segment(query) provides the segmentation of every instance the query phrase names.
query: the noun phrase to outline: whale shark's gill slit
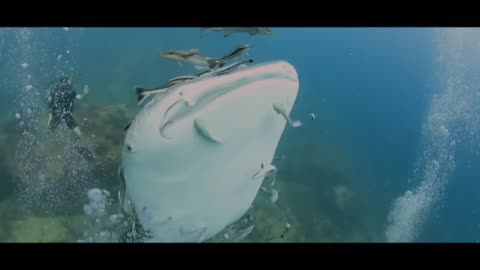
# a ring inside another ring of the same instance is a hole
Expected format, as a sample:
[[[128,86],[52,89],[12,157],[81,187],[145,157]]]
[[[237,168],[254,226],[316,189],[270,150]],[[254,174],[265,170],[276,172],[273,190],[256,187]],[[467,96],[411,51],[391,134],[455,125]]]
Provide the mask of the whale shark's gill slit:
[[[172,120],[175,119],[175,115],[179,114],[182,115],[182,111],[178,112],[179,111],[175,112],[175,111],[172,113],[171,110],[177,106],[179,104],[187,105],[188,107],[188,103],[186,100],[182,99],[178,99],[178,100],[168,107],[164,113],[163,121],[159,128],[160,134],[163,138],[169,139],[165,134],[166,129],[167,129],[176,121]],[[173,116],[170,116],[170,114],[173,114]]]
[[[164,117],[166,117],[171,109],[173,108],[181,102],[186,102],[182,99],[178,99],[177,101],[172,104],[172,105],[168,107],[164,114]]]
[[[197,133],[198,134],[203,138],[204,138],[209,141],[218,144],[223,144],[223,139],[219,136],[211,131],[208,127],[203,121],[199,119],[195,119],[194,122],[194,127]]]
[[[168,121],[160,127],[159,132],[160,136],[166,139],[172,139],[165,134],[165,133],[169,127],[171,127],[174,123],[174,121],[172,120],[170,120]]]

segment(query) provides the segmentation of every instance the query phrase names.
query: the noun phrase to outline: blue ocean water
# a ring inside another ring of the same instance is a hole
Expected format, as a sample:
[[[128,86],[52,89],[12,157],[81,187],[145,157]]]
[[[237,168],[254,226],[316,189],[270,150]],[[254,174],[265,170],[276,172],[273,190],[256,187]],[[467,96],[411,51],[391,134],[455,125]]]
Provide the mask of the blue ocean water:
[[[480,43],[480,31],[476,29],[390,28],[274,28],[275,36],[236,34],[225,38],[221,33],[209,32],[202,35],[199,28],[74,28],[64,29],[58,28],[0,29],[0,107],[2,121],[13,120],[23,101],[32,93],[18,90],[26,86],[25,71],[30,75],[34,89],[43,96],[57,73],[63,71],[72,74],[78,88],[88,83],[91,92],[87,104],[125,104],[132,108],[136,107],[134,86],[154,87],[173,77],[196,72],[192,67],[178,65],[160,58],[160,52],[173,49],[198,49],[206,55],[219,57],[239,45],[248,44],[252,46],[249,54],[257,63],[278,60],[289,61],[298,71],[300,82],[300,90],[291,117],[304,123],[303,128],[286,130],[278,149],[287,154],[303,146],[322,145],[328,150],[295,155],[308,163],[317,158],[337,160],[337,156],[346,164],[334,164],[346,170],[351,188],[365,200],[367,206],[357,215],[371,217],[374,221],[378,241],[479,241],[480,234],[478,185],[475,180],[480,177],[478,152],[480,95],[477,88],[479,58],[470,47]],[[409,190],[413,192],[427,177],[433,188],[395,208],[393,203]],[[435,158],[440,168],[449,166],[449,161],[442,162],[445,153],[451,155],[455,168],[444,172],[440,169],[432,169],[435,175],[425,176],[428,165]],[[449,130],[447,141],[454,140],[457,146],[450,148],[436,142],[436,128]],[[286,179],[285,186],[309,177],[321,182],[323,177],[305,169],[297,179]],[[314,199],[320,193],[323,186],[309,185],[309,191]],[[437,126],[438,118],[449,118],[445,125]],[[29,63],[28,71],[21,67],[21,63]],[[422,159],[427,150],[435,153]],[[33,102],[31,106],[43,106],[43,103]],[[310,118],[311,112],[317,116],[313,122]],[[435,97],[445,101],[435,104]],[[304,241],[322,241],[316,238]],[[451,81],[457,82],[454,86],[449,86]]]

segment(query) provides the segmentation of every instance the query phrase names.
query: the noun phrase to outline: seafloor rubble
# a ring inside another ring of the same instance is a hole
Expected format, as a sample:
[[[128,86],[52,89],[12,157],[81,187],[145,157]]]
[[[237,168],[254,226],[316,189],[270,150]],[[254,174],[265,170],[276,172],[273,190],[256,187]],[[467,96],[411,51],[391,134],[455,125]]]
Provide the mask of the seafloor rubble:
[[[0,181],[0,241],[17,242],[68,242],[89,239],[94,242],[92,235],[109,234],[114,230],[114,239],[106,237],[106,241],[114,241],[118,236],[118,231],[130,227],[125,222],[121,222],[122,226],[117,226],[106,224],[117,211],[116,196],[113,195],[107,210],[108,214],[101,218],[84,216],[84,205],[88,202],[87,193],[88,189],[96,188],[108,190],[112,194],[117,194],[117,174],[124,134],[123,128],[134,116],[137,110],[123,105],[109,105],[79,104],[76,109],[75,116],[87,140],[76,141],[65,127],[50,135],[45,126],[39,129],[37,136],[39,142],[28,150],[28,160],[19,160],[22,135],[17,127],[19,119],[14,119],[4,125],[0,138],[0,148],[4,154],[0,156],[0,169],[2,173]],[[359,197],[350,186],[350,179],[335,163],[322,158],[333,153],[326,153],[324,148],[313,145],[306,145],[302,147],[295,146],[284,150],[287,158],[274,164],[280,169],[274,187],[280,191],[278,200],[272,204],[270,194],[260,191],[247,215],[255,228],[245,237],[237,230],[229,227],[208,242],[246,241],[251,242],[297,242],[320,241],[370,241],[374,239],[361,213],[367,211]],[[38,123],[47,122],[45,114]]]

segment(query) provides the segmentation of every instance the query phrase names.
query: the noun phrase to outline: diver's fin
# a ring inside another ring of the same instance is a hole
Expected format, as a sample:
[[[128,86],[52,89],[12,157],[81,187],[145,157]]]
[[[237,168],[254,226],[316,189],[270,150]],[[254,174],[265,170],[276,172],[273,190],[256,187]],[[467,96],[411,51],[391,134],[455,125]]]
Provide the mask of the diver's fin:
[[[124,128],[124,131],[127,131],[128,130],[132,123],[133,122],[129,122]]]
[[[136,90],[137,102],[139,103],[144,99],[146,95],[144,93],[148,90],[146,89],[141,87],[137,87],[135,88]]]
[[[194,126],[197,133],[206,139],[212,142],[220,144],[223,144],[223,142],[222,138],[218,136],[213,133],[209,129],[203,121],[198,119],[195,119],[194,122]]]

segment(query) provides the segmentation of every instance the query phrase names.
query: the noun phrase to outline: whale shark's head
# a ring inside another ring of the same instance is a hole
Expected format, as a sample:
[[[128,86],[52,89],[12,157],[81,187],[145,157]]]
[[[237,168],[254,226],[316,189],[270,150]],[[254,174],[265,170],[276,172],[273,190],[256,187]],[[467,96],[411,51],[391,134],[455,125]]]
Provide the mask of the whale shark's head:
[[[252,202],[262,182],[251,178],[263,163],[271,163],[277,146],[286,124],[286,120],[273,109],[272,104],[280,104],[288,115],[295,102],[299,86],[298,77],[295,67],[284,61],[277,61],[248,67],[225,75],[196,79],[176,87],[164,95],[158,95],[144,106],[127,131],[123,152],[122,164],[128,193],[143,224],[152,231],[159,241],[164,240],[178,241],[195,239],[199,235],[179,233],[179,227],[197,229],[202,232],[204,238],[210,237],[245,213]],[[174,218],[167,225],[162,223],[166,215]],[[138,210],[146,207],[152,211],[147,215]]]

